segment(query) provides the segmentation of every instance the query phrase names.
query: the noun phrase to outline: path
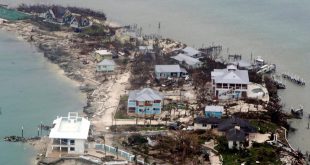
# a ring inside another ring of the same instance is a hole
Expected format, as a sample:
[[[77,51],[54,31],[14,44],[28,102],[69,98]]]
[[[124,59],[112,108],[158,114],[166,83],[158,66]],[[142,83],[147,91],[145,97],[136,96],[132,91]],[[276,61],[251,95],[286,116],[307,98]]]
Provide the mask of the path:
[[[117,107],[119,103],[120,97],[121,94],[125,94],[125,88],[128,83],[128,80],[130,76],[130,72],[126,72],[117,76],[116,80],[111,80],[107,83],[101,84],[97,93],[98,96],[99,94],[99,100],[98,101],[99,105],[97,110],[93,117],[93,118],[92,122],[97,129],[98,130],[105,130],[105,128],[112,125],[113,114],[116,112]]]

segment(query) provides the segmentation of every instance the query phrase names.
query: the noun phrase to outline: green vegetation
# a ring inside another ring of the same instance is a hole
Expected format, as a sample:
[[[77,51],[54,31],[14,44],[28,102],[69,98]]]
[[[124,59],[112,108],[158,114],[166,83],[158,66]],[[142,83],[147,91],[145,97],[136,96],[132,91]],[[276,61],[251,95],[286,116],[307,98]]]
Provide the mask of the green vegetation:
[[[140,129],[143,131],[159,131],[166,130],[168,129],[164,126],[147,126]]]
[[[273,123],[267,121],[261,120],[252,120],[250,121],[251,125],[252,125],[261,133],[272,133],[276,131],[277,127],[277,125]]]
[[[25,14],[12,9],[8,9],[4,7],[0,7],[0,18],[2,18],[8,20],[21,20],[29,18],[29,17],[30,16]]]
[[[229,150],[228,147],[228,143],[225,137],[218,138],[219,145],[215,147],[223,157],[223,164],[226,165],[239,165],[242,163],[246,163],[246,165],[256,164],[256,161],[260,162],[260,164],[277,165],[281,165],[281,160],[280,162],[278,154],[276,148],[267,144],[263,144],[253,143],[252,147],[248,149],[238,150]]]
[[[128,97],[126,94],[125,96],[121,96],[120,100],[119,105],[114,118],[117,119],[133,119],[136,117],[128,116],[127,111],[127,103]]]
[[[82,34],[90,36],[96,36],[94,37],[101,36],[105,36],[107,34],[106,31],[106,27],[101,25],[93,25],[90,27],[86,27],[88,28],[83,29]]]
[[[149,141],[145,138],[147,137],[145,137],[140,134],[135,134],[131,135],[129,138],[128,136],[128,141],[129,145],[142,145],[148,142]]]

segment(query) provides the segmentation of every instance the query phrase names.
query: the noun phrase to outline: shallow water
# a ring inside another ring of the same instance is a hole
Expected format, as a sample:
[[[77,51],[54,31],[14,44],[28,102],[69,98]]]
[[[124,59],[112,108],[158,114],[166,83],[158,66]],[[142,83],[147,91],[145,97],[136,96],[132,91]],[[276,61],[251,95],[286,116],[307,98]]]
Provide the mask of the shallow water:
[[[0,139],[3,139],[4,136],[13,135],[21,136],[21,127],[24,126],[24,137],[36,136],[38,125],[42,122],[51,126],[53,120],[59,115],[65,115],[70,111],[81,111],[85,101],[85,96],[79,90],[77,85],[60,73],[59,68],[55,65],[50,63],[44,58],[42,54],[37,52],[36,49],[26,42],[18,40],[14,34],[0,31],[0,92],[0,105],[1,109],[0,122]],[[13,143],[6,143],[1,140],[0,145],[1,150],[0,155],[0,165],[15,165],[30,164],[35,153],[31,146],[27,144]]]

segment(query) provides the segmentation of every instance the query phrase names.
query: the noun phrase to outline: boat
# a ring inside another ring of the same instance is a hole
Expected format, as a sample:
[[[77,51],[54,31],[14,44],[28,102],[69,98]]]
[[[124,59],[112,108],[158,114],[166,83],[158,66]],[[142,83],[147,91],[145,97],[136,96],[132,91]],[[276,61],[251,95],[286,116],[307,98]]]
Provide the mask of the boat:
[[[295,116],[297,118],[302,118],[303,114],[303,106],[298,107],[300,108],[294,109],[292,106],[291,110],[291,114]]]
[[[262,66],[262,68],[261,66],[257,72],[257,74],[264,74],[274,72],[276,69],[276,65],[274,64],[266,65],[268,64]]]

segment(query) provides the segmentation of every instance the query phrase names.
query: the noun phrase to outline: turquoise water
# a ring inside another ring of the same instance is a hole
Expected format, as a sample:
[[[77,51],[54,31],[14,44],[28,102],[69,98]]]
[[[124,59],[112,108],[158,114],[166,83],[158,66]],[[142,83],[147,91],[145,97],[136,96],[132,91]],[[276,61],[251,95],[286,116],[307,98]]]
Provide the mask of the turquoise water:
[[[0,116],[0,139],[8,135],[17,135],[21,136],[21,127],[24,126],[24,135],[28,137],[37,135],[37,128],[41,121],[50,125],[55,118],[60,115],[65,115],[70,111],[81,111],[84,104],[85,99],[84,95],[80,93],[77,85],[59,73],[59,69],[55,65],[51,64],[44,58],[42,54],[36,52],[36,49],[24,41],[19,41],[14,34],[0,31],[0,105],[2,114]],[[18,165],[29,164],[35,154],[31,146],[27,144],[0,142],[0,165]]]
[[[310,82],[309,68],[310,54],[310,31],[308,30],[310,26],[310,1],[306,0],[293,1],[291,0],[256,0],[254,1],[244,0],[160,0],[88,0],[44,0],[45,3],[50,4],[56,3],[66,5],[87,7],[103,11],[107,14],[108,18],[124,24],[131,24],[135,23],[143,27],[143,31],[154,33],[159,32],[156,28],[161,21],[160,34],[182,41],[192,46],[199,47],[203,45],[220,44],[230,53],[240,53],[249,58],[251,53],[255,56],[262,56],[269,61],[277,64],[277,67],[280,72],[289,71],[303,77],[307,83]],[[289,142],[296,148],[306,151],[310,151],[310,130],[306,129],[308,121],[307,117],[310,112],[310,102],[308,101],[310,97],[310,89],[308,84],[305,87],[301,88],[287,82],[287,89],[280,93],[281,97],[286,104],[287,109],[292,106],[297,107],[300,103],[304,106],[306,114],[303,120],[293,120],[292,125],[299,129],[295,134],[289,134]],[[0,0],[0,3],[7,3],[13,5],[20,2],[33,3],[43,3],[41,0]]]

